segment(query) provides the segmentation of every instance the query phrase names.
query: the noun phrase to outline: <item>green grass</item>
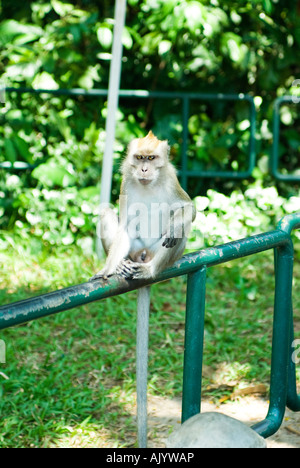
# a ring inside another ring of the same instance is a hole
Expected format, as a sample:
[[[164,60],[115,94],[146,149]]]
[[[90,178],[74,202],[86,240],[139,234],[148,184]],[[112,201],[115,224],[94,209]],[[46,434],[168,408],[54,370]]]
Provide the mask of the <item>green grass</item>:
[[[0,339],[5,341],[7,349],[6,364],[0,365],[0,447],[128,447],[135,445],[135,351],[136,291],[0,332]],[[204,365],[204,395],[212,399],[218,399],[231,389],[256,383],[269,383],[272,324],[273,292],[274,285],[272,251],[210,269],[208,273]],[[149,392],[169,398],[180,395],[182,383],[186,278],[178,278],[153,286],[150,327]],[[12,245],[11,252],[0,252],[1,272],[0,305],[86,281],[97,269],[96,258],[85,259],[79,250],[72,248],[66,252],[58,251],[54,254],[40,253],[37,259],[21,246]],[[294,296],[297,336],[300,336],[300,260],[298,255],[295,269]]]

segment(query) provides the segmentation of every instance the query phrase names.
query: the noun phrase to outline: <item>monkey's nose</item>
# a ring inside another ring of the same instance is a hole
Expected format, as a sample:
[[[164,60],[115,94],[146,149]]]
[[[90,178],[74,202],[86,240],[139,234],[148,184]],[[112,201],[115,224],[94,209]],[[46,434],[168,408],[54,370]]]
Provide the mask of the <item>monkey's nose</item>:
[[[143,173],[145,173],[149,170],[148,169],[147,167],[143,167],[142,170]]]

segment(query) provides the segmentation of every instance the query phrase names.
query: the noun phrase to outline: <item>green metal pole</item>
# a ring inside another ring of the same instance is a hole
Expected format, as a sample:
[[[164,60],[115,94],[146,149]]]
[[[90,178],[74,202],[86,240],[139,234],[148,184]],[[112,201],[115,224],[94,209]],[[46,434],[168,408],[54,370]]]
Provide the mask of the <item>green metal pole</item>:
[[[299,175],[287,174],[281,173],[279,168],[280,162],[279,148],[280,142],[280,131],[281,127],[280,108],[282,104],[292,104],[294,103],[299,104],[299,100],[295,101],[295,96],[281,96],[275,100],[274,106],[273,119],[273,145],[271,154],[270,167],[271,174],[278,180],[281,180],[287,182],[298,182],[300,179]]]
[[[293,312],[292,299],[291,302],[291,309],[290,314],[291,318],[290,323],[290,333],[289,356],[288,383],[287,394],[287,405],[291,410],[296,411],[300,411],[300,395],[297,394],[296,367],[292,357],[294,350],[292,346],[294,339],[294,333]],[[285,217],[279,222],[277,227],[281,230],[288,233],[290,236],[292,231],[300,227],[300,213],[295,213]]]
[[[248,170],[245,172],[248,172],[248,176],[251,176],[256,164],[256,111],[254,99],[250,99],[249,101],[250,105],[250,130],[249,151],[249,163]]]
[[[183,391],[182,408],[182,423],[191,417],[200,412],[201,406],[202,370],[204,335],[205,301],[206,285],[206,265],[194,273],[188,275],[187,293],[186,316],[185,346],[184,361]]]
[[[188,177],[205,178],[209,178],[218,177],[228,179],[242,179],[247,178],[251,175],[256,163],[256,147],[255,143],[256,117],[256,111],[253,97],[244,94],[200,93],[176,92],[168,92],[137,90],[119,90],[118,97],[148,99],[173,99],[177,98],[183,100],[183,134],[182,157],[182,171],[182,186],[186,190]],[[202,170],[204,171],[194,170],[187,171],[188,132],[189,108],[190,100],[220,101],[248,101],[250,105],[250,133],[248,159],[248,168],[244,171],[224,171],[218,170],[214,171]],[[18,88],[6,87],[6,93],[16,93],[20,94],[25,93],[40,95],[66,96],[70,96],[74,98],[78,96],[89,97],[105,97],[109,94],[107,89],[97,89],[87,90],[79,88],[51,90],[43,89],[35,89],[22,87]],[[15,167],[5,161],[3,168],[7,170],[22,169],[30,169],[34,167],[28,166],[24,167],[21,162],[16,164],[20,167]],[[104,180],[108,179],[105,176]]]
[[[185,191],[186,189],[187,191],[187,186],[188,178],[187,174],[188,170],[188,137],[189,133],[188,129],[189,115],[189,110],[190,102],[188,97],[184,97],[183,100],[183,134],[182,155],[182,159],[181,180],[181,184]]]
[[[279,145],[280,123],[280,106],[281,102],[280,99],[277,99],[274,104],[273,127],[273,143],[272,152],[270,160],[270,171],[272,175],[276,178],[280,178],[280,174],[278,170],[279,158]]]
[[[192,273],[197,271],[204,266],[211,266],[274,248],[289,241],[289,234],[280,229],[269,233],[259,235],[222,245],[207,249],[187,255],[178,261],[173,267],[168,269],[163,272],[154,280],[139,280],[129,281],[121,279],[117,275],[111,278],[107,281],[101,280],[94,281],[57,291],[33,298],[0,307],[0,329],[4,329],[33,320],[67,310],[99,300],[125,293],[139,288],[143,286],[175,277]],[[285,225],[284,219],[281,226]],[[298,218],[300,224],[300,212]]]
[[[294,361],[293,356],[295,349],[293,348],[294,336],[294,324],[292,318],[291,322],[290,341],[289,371],[288,376],[288,383],[287,404],[288,408],[295,412],[300,411],[300,395],[297,394],[296,366]]]
[[[277,248],[275,254],[275,299],[273,329],[272,352],[270,394],[270,401],[269,410],[266,419],[253,427],[260,435],[266,438],[277,432],[281,425],[285,412],[287,397],[288,372],[290,351],[290,330],[292,318],[292,293],[293,271],[293,244],[291,240],[282,246]]]
[[[150,287],[140,288],[138,296],[137,317],[136,362],[137,401],[137,422],[138,444],[138,448],[147,448],[147,399],[148,365],[149,330],[150,293]]]

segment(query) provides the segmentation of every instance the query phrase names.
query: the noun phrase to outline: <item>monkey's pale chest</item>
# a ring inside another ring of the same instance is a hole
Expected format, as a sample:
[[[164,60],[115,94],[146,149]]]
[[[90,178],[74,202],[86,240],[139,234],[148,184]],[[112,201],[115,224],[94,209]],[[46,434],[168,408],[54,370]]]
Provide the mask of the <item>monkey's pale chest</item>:
[[[170,219],[172,212],[172,206],[164,195],[164,197],[158,194],[158,196],[144,197],[133,199],[128,198],[126,205],[126,212],[125,216],[126,222],[126,228],[131,239],[139,239],[145,247],[150,246],[154,240],[160,239],[165,233],[169,224]]]

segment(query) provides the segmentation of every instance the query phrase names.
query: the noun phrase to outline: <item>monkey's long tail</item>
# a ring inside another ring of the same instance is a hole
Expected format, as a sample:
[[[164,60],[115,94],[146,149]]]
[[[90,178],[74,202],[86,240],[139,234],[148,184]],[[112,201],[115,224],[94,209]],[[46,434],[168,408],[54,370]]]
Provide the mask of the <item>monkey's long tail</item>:
[[[137,333],[136,356],[136,371],[137,393],[137,421],[138,443],[139,448],[147,448],[147,392],[148,358],[149,325],[150,293],[150,286],[141,288],[138,292],[137,311]]]

